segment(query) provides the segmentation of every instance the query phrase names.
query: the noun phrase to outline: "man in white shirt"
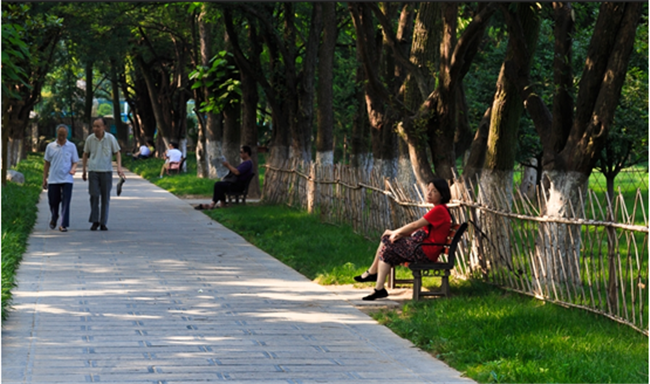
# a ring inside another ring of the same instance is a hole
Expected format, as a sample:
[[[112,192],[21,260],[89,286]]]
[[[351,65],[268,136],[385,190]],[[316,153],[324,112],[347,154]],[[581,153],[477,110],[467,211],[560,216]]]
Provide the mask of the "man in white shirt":
[[[93,223],[90,229],[94,231],[98,229],[107,230],[106,226],[108,218],[109,209],[110,193],[112,186],[112,156],[115,155],[117,164],[117,172],[120,177],[125,179],[124,174],[121,168],[121,162],[120,147],[115,137],[106,131],[106,122],[102,116],[93,121],[93,134],[89,135],[85,142],[82,160],[82,178],[85,182],[88,178],[91,209],[89,221]],[[101,213],[99,204],[101,198]],[[87,168],[89,172],[87,177],[86,172]]]
[[[55,229],[59,216],[59,206],[61,206],[61,215],[62,219],[59,228],[60,232],[66,232],[69,226],[70,208],[70,204],[73,186],[73,175],[75,174],[79,158],[76,146],[67,140],[68,132],[67,126],[62,124],[57,126],[56,130],[57,134],[57,140],[47,145],[44,156],[43,188],[48,190],[48,198],[51,214],[51,219],[49,225],[50,229]]]
[[[172,162],[178,166],[180,166],[183,156],[182,152],[178,148],[178,144],[174,142],[169,142],[168,149],[165,154],[166,161],[161,169],[160,176],[158,177],[162,178],[163,174],[168,169],[172,166]]]

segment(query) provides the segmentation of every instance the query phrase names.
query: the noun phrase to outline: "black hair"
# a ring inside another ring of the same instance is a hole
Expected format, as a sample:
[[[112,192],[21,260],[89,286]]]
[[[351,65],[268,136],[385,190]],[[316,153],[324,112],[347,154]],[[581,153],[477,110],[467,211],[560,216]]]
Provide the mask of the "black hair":
[[[171,144],[173,148],[177,149],[179,148],[178,143],[174,142],[170,142],[170,146]]]
[[[250,156],[252,155],[252,151],[250,147],[251,146],[246,145],[242,145],[244,146],[241,146],[241,149],[245,152]]]
[[[108,125],[106,119],[103,117],[98,117],[94,120],[101,120],[104,126],[107,127],[108,127]]]
[[[447,204],[451,199],[451,193],[447,181],[438,177],[434,177],[427,181],[427,185],[432,183],[436,189],[441,195],[441,204]]]

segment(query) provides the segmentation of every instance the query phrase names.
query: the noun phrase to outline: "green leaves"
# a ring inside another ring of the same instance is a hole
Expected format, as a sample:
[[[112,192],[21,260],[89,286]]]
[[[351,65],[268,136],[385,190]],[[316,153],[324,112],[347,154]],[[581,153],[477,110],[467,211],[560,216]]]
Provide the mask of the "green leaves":
[[[219,51],[210,61],[211,67],[199,66],[189,74],[189,79],[193,81],[191,89],[195,89],[203,87],[208,89],[209,95],[206,100],[200,104],[200,112],[220,113],[226,105],[236,102],[241,96],[241,83],[236,78],[238,71],[233,63],[233,55],[226,51]]]

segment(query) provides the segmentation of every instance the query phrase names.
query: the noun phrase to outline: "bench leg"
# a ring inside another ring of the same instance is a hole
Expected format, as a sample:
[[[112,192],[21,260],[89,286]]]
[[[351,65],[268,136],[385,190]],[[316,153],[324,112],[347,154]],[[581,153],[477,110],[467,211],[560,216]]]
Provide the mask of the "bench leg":
[[[395,267],[391,267],[389,275],[388,284],[388,288],[390,289],[394,289],[395,287]]]
[[[445,272],[443,276],[441,276],[441,291],[444,295],[444,297],[448,298],[450,294],[449,279],[449,274],[450,274],[448,270],[445,270]]]
[[[417,301],[420,297],[421,288],[422,284],[421,277],[421,271],[417,270],[413,270],[415,271],[412,271],[413,277],[413,300]]]

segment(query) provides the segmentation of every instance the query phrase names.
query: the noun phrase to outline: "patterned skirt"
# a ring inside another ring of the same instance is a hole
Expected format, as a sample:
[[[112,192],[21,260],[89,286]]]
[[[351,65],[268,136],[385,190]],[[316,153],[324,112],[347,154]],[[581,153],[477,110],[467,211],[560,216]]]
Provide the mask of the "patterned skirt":
[[[396,266],[406,262],[425,261],[429,260],[423,250],[417,247],[426,237],[426,233],[422,230],[418,230],[409,237],[400,238],[393,243],[391,243],[388,236],[382,236],[381,241],[382,246],[379,251],[379,259],[392,266]]]

